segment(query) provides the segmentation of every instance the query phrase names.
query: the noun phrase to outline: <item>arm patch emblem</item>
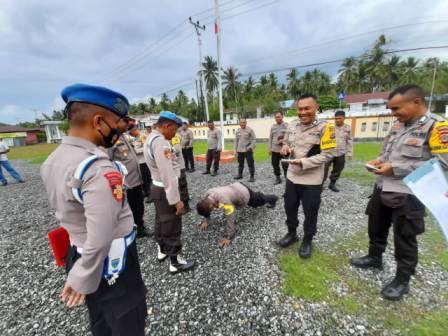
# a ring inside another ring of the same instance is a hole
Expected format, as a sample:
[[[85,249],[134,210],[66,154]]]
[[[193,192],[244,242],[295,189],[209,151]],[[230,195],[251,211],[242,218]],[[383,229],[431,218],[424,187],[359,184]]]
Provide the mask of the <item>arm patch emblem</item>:
[[[108,182],[113,196],[117,202],[122,201],[123,199],[123,189],[122,187],[123,179],[121,174],[117,172],[109,172],[104,174],[104,176]]]

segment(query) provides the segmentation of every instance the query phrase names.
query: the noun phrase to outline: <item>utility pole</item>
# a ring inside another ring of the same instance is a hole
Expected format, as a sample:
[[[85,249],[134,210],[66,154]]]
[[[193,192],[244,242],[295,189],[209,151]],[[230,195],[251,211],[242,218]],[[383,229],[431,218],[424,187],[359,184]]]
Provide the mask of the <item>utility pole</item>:
[[[222,150],[224,150],[224,126],[223,105],[222,88],[221,73],[220,50],[220,39],[221,29],[220,25],[219,6],[219,0],[215,0],[215,32],[217,40],[217,56],[218,78],[218,91],[219,101],[220,123],[220,127],[222,138]]]
[[[435,85],[435,81],[437,69],[437,59],[434,59],[434,67],[432,83],[431,89],[429,102],[428,107],[428,111],[431,112],[431,107],[433,95],[433,93]]]
[[[205,25],[200,26],[199,21],[195,22],[193,22],[191,16],[189,19],[190,24],[192,24],[195,28],[196,34],[197,34],[199,50],[199,70],[201,93],[202,99],[206,102],[203,106],[205,105],[206,118],[207,122],[209,119],[209,115],[207,98],[206,94],[204,94],[205,87],[204,82],[204,75],[202,69],[202,48],[201,31],[205,31]]]

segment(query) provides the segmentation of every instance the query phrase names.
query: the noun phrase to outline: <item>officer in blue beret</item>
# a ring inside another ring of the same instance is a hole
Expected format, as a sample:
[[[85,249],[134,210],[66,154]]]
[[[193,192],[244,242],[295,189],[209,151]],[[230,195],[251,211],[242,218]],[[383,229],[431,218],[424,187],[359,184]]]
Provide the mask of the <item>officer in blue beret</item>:
[[[100,147],[111,148],[128,125],[127,115],[129,108],[128,100],[121,94],[103,87],[80,84],[76,84],[65,88],[60,95],[67,104],[65,112],[69,122],[69,135],[63,139],[61,144],[48,158],[42,166],[41,173],[48,195],[50,205],[55,211],[58,222],[68,232],[71,245],[68,250],[66,260],[67,279],[61,295],[62,300],[69,308],[86,303],[89,313],[92,335],[132,335],[143,336],[147,312],[146,301],[146,289],[142,279],[135,241],[134,219],[126,198],[124,187],[125,169],[117,162],[111,161],[108,156]]]

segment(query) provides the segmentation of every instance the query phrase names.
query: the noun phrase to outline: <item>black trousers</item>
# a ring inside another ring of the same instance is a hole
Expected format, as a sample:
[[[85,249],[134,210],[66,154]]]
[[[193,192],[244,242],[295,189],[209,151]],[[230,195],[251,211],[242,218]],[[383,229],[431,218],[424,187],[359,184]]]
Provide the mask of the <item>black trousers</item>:
[[[184,160],[185,166],[187,170],[196,168],[194,166],[194,165],[193,146],[188,148],[184,148],[182,149],[182,153]]]
[[[375,187],[374,191],[367,206],[366,213],[368,217],[369,251],[369,255],[376,256],[381,256],[386,249],[389,230],[393,226],[395,253],[395,257],[397,264],[397,274],[408,276],[413,275],[418,261],[418,251],[417,236],[425,231],[424,218],[425,209],[422,203],[413,195],[406,196],[402,206],[394,208],[385,205],[381,198],[382,190]]]
[[[139,227],[144,227],[144,218],[143,220],[144,212],[144,197],[142,184],[138,186],[130,189],[129,188],[126,192],[127,197],[133,216],[135,224]]]
[[[248,151],[246,152],[238,152],[238,165],[239,163],[238,170],[238,174],[240,177],[243,173],[244,167],[244,160],[246,160],[249,168],[250,176],[254,176],[255,170],[253,155],[253,151]]]
[[[156,242],[160,245],[161,251],[169,256],[175,256],[179,254],[182,247],[181,239],[182,227],[182,220],[181,216],[176,215],[176,209],[174,205],[170,205],[167,200],[164,188],[158,187],[152,184],[151,189],[151,198],[154,200],[156,216],[155,221],[155,231],[154,233]]]
[[[271,163],[274,171],[274,175],[276,176],[280,176],[281,175],[280,168],[280,164],[281,164],[283,171],[284,177],[286,178],[287,171],[288,167],[288,163],[282,162],[281,163],[281,159],[286,158],[288,157],[286,156],[284,156],[279,153],[275,152],[272,152],[271,155]]]
[[[186,169],[182,169],[181,172],[181,174],[178,181],[180,195],[181,201],[187,204],[190,199],[188,188],[188,184],[186,174]]]
[[[334,183],[337,181],[341,174],[345,166],[345,155],[341,155],[343,156],[334,157],[329,161],[325,164],[324,177],[323,182],[325,182],[328,176],[329,169],[332,164],[332,170],[330,176],[330,181]]]
[[[213,169],[216,173],[219,169],[219,164],[221,151],[219,151],[215,149],[208,149],[206,157],[206,170],[209,172],[213,162]]]
[[[146,293],[146,289],[142,279],[135,241],[129,247],[127,253],[124,272],[119,277],[113,285],[109,285],[105,279],[101,280],[98,290],[95,292],[86,296],[86,303],[89,313],[90,327],[91,331],[94,336],[125,336],[129,335],[144,336],[145,320],[147,316]],[[66,259],[66,269],[67,274],[73,266],[76,260],[82,257],[76,252],[76,247],[72,246],[69,250]]]
[[[143,183],[142,185],[143,191],[144,196],[146,197],[150,195],[150,190],[152,179],[151,174],[149,168],[146,163],[142,163],[138,166],[140,166],[140,170],[142,175]]]
[[[248,206],[255,208],[261,206],[265,205],[267,202],[267,200],[266,195],[261,192],[258,192],[254,191],[244,183],[240,183],[248,189],[250,197],[249,196]],[[273,195],[268,195],[271,196]]]
[[[286,223],[290,232],[295,232],[299,224],[298,217],[298,209],[301,203],[302,205],[305,217],[304,226],[304,236],[310,238],[314,236],[317,231],[317,223],[318,213],[321,201],[322,185],[307,185],[295,184],[288,179],[286,181],[284,200],[284,205],[287,218]]]

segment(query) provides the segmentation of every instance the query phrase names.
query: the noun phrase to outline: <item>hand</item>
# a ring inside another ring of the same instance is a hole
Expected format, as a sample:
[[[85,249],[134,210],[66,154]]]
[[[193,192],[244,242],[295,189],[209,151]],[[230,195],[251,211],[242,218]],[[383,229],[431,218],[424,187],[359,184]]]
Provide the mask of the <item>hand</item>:
[[[86,295],[75,291],[69,284],[65,283],[63,290],[61,294],[61,299],[63,303],[67,305],[67,307],[71,308],[80,305],[84,304]]]
[[[246,151],[248,152],[252,152],[252,148],[247,148]]]
[[[270,156],[272,155],[272,151],[270,149],[268,152],[269,157]]]
[[[384,163],[376,166],[379,168],[377,171],[374,171],[375,174],[380,175],[392,176],[394,174],[392,165],[389,163]]]
[[[381,161],[377,160],[370,160],[372,161],[368,161],[367,164],[375,166],[375,167],[381,165],[382,163]]]
[[[294,164],[292,165],[296,164],[294,165],[299,165],[299,167],[302,167],[302,163],[301,159],[294,159],[290,161],[289,160],[289,164]]]
[[[233,155],[237,155],[237,151],[235,149],[233,152]]]
[[[183,213],[184,207],[184,203],[181,201],[180,201],[175,204],[176,210],[176,215],[182,215]]]
[[[224,248],[229,246],[231,242],[231,240],[227,238],[222,238],[218,243],[221,248]]]
[[[208,226],[209,224],[207,219],[203,219],[205,220],[201,223],[199,227],[201,231],[204,231],[208,229]]]
[[[347,155],[347,157],[346,155],[347,159],[351,161],[353,159],[352,155]]]
[[[288,145],[283,145],[282,150],[281,148],[280,154],[284,156],[288,155],[290,153],[290,149]]]

